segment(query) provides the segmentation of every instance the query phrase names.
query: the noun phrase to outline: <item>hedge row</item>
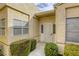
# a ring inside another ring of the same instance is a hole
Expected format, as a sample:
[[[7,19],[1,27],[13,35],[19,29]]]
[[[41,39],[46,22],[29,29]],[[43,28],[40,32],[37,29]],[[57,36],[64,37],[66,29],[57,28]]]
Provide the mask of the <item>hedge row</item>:
[[[27,39],[23,40],[25,39],[18,41],[11,44],[10,47],[11,51],[11,55],[16,56],[27,56],[31,51],[35,49],[36,44],[36,40],[32,39],[34,40],[25,40]],[[34,44],[35,44],[35,45],[34,46]]]

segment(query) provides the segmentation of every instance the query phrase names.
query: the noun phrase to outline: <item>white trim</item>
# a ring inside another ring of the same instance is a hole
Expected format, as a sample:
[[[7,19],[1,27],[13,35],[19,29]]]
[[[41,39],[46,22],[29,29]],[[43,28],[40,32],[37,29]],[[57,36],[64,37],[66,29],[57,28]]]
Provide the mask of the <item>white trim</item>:
[[[75,42],[65,42],[68,44],[74,44],[79,45],[79,43]]]

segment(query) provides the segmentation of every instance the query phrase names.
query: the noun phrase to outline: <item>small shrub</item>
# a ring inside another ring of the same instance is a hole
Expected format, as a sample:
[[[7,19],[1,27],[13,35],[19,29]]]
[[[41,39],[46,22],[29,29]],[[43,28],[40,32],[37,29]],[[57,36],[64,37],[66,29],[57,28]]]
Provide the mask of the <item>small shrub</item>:
[[[45,55],[48,56],[57,56],[58,54],[58,48],[56,44],[52,43],[46,43],[44,50],[45,50]]]
[[[0,51],[0,56],[3,56],[3,53],[1,48]]]
[[[67,56],[79,56],[79,45],[71,44],[66,44],[64,50],[64,55]]]
[[[14,42],[10,45],[11,53],[13,56],[27,56],[30,52],[30,47],[31,45],[30,40],[21,40],[19,41]]]
[[[31,41],[31,47],[30,51],[33,51],[36,47],[36,41],[37,40],[33,39]]]

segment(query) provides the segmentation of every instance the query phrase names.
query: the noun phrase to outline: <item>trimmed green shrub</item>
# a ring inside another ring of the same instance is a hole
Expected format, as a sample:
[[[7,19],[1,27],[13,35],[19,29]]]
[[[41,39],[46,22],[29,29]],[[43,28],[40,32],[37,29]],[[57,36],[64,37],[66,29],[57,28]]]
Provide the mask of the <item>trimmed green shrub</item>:
[[[23,40],[25,39],[18,41],[14,42],[10,45],[11,53],[11,55],[16,56],[26,56],[30,53],[30,49],[31,45],[30,40],[25,40],[27,39]]]
[[[45,50],[45,55],[48,56],[57,56],[58,54],[58,48],[56,44],[54,43],[46,43],[44,50]]]
[[[0,56],[3,56],[3,53],[1,48],[0,51]]]
[[[37,40],[33,39],[31,41],[31,47],[30,51],[33,51],[36,47],[36,41]]]
[[[64,55],[67,56],[79,56],[79,45],[71,44],[66,44],[64,50]]]

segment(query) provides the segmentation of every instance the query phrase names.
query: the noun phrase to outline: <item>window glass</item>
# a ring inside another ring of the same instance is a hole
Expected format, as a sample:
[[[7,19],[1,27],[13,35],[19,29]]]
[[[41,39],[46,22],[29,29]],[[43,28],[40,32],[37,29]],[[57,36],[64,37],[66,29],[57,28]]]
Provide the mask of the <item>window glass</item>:
[[[5,27],[5,19],[1,19],[0,22],[0,27]]]
[[[43,33],[43,25],[41,25],[41,33]]]
[[[54,35],[56,31],[56,26],[57,25],[53,24],[53,31]]]
[[[28,28],[23,28],[23,34],[24,34],[28,33]]]
[[[23,35],[28,33],[28,22],[15,19],[13,22],[13,29],[14,35]]]
[[[0,22],[0,35],[5,35],[5,19],[1,19]]]
[[[22,33],[22,29],[20,28],[15,28],[13,29],[14,31],[14,35],[21,35]]]
[[[5,28],[0,28],[0,35],[4,35],[5,33]]]
[[[69,42],[75,42],[79,43],[79,18],[75,18],[77,17],[73,18],[67,18],[66,29],[66,33],[67,31],[66,36],[66,41]]]

